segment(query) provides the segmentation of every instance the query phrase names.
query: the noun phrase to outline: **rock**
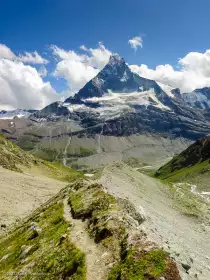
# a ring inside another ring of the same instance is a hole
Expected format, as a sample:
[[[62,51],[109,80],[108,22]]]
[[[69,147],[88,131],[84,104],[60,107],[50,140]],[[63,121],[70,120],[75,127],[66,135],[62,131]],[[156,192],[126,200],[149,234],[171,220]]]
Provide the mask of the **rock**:
[[[24,258],[32,253],[38,249],[38,246],[37,245],[25,246],[27,245],[22,245],[21,248],[21,258]]]
[[[192,264],[194,261],[190,256],[190,260]]]
[[[31,226],[29,233],[28,240],[31,240],[37,237],[38,235],[39,237],[39,235],[42,230],[42,228],[38,227],[37,223],[33,222],[32,221]]]
[[[37,237],[38,237],[38,232],[35,230],[31,230],[29,233],[29,235],[27,240],[31,240]]]
[[[62,244],[63,241],[67,239],[68,235],[67,234],[63,234],[60,238],[59,243],[58,241],[58,245]]]
[[[190,265],[186,263],[182,263],[182,267],[184,268],[187,273],[188,273],[188,272],[191,268],[191,266]]]
[[[127,212],[128,212],[131,217],[140,225],[141,224],[145,221],[146,217],[145,213],[142,207],[140,206],[139,205],[137,209],[128,199],[119,199],[120,206]]]
[[[7,227],[6,224],[1,224],[1,228],[6,228]]]

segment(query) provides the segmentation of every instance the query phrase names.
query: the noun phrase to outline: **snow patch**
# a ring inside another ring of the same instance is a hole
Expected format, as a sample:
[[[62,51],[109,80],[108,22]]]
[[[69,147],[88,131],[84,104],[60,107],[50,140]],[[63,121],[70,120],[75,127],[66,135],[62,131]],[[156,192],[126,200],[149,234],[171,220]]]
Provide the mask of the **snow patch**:
[[[175,97],[172,93],[172,90],[176,89],[172,87],[161,83],[160,82],[156,82],[167,95],[172,98],[176,98]]]

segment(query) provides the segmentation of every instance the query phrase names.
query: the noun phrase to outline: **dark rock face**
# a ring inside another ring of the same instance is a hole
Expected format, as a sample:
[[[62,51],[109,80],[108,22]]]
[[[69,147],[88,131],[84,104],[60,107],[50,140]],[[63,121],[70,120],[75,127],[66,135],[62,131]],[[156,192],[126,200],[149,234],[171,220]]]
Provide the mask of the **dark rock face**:
[[[146,132],[153,133],[157,133],[170,136],[171,137],[180,137],[187,138],[191,140],[195,140],[208,133],[209,131],[209,127],[207,124],[205,125],[201,122],[195,123],[193,119],[187,119],[181,116],[177,116],[170,112],[164,112],[159,109],[153,108],[152,107],[147,109],[143,108],[137,113],[133,113],[125,115],[120,118],[106,121],[105,123],[99,126],[91,127],[87,131],[92,134],[96,133],[100,133],[100,131],[103,131],[103,135],[126,136],[138,133]]]
[[[206,160],[210,159],[210,136],[206,136],[208,137],[204,137],[198,140],[187,149],[180,155],[183,159],[182,162],[182,166],[185,167],[191,165],[193,165],[197,163],[202,162]]]
[[[30,116],[30,119],[34,119],[39,118],[37,119],[47,118],[47,119],[54,116],[60,117],[58,116],[64,116],[64,117],[69,115],[69,112],[67,108],[63,106],[62,107],[62,102],[55,102],[47,106],[43,109],[34,113],[34,114]]]

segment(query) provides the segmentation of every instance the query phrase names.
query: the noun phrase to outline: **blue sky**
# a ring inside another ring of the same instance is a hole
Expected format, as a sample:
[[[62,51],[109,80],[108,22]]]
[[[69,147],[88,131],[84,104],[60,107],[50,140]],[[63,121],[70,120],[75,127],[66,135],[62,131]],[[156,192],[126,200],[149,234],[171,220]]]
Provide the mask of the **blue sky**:
[[[92,47],[96,46],[98,41],[102,41],[106,47],[115,52],[119,52],[130,63],[135,63],[139,64],[144,63],[152,67],[161,64],[169,63],[173,65],[176,64],[178,58],[182,57],[191,51],[204,52],[210,45],[210,37],[208,34],[208,29],[210,25],[210,19],[209,15],[210,7],[210,1],[206,0],[178,0],[174,1],[166,0],[91,0],[29,0],[11,0],[3,1],[0,1],[0,36],[1,42],[7,45],[12,49],[16,51],[31,51],[36,50],[43,53],[45,47],[50,44],[54,44],[66,49],[75,49],[83,44]],[[135,54],[129,47],[127,43],[129,38],[138,34],[143,36],[144,44],[144,48],[140,50]]]
[[[130,64],[140,65],[145,64],[149,68],[134,68],[139,74],[168,83],[173,86],[178,86],[188,91],[197,87],[210,85],[210,81],[200,74],[208,57],[206,50],[210,49],[210,38],[209,34],[210,19],[209,15],[210,5],[209,0],[131,0],[50,0],[0,0],[0,43],[6,46],[15,54],[37,51],[40,55],[50,62],[44,65],[47,70],[47,75],[41,79],[43,83],[49,82],[56,92],[67,90],[71,87],[72,77],[68,76],[70,69],[62,69],[58,61],[67,61],[61,57],[59,52],[53,53],[49,46],[54,45],[66,51],[75,51],[81,55],[80,45],[84,45],[89,49],[98,49],[98,42],[103,42],[104,47],[111,52],[118,52]],[[139,47],[135,52],[128,43],[128,40],[139,35],[143,41],[143,48]],[[170,64],[173,69],[164,66],[162,70],[151,72],[156,66]],[[38,71],[41,67],[40,63],[32,63],[22,62],[29,65]],[[191,79],[197,76],[201,76],[197,83],[189,85]],[[60,68],[56,78],[52,73],[58,65]],[[200,64],[200,69],[195,69],[196,64]],[[187,69],[189,76],[183,76]],[[4,85],[3,90],[7,87],[11,89],[9,85]],[[197,54],[188,56],[192,52]],[[207,66],[210,67],[210,58]],[[184,59],[178,64],[180,58]],[[181,68],[181,72],[175,72]]]

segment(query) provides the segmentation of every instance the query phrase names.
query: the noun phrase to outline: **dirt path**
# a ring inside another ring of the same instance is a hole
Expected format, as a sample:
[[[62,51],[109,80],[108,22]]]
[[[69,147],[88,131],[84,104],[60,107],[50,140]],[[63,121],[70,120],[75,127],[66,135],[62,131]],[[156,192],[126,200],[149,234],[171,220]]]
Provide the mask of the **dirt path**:
[[[101,246],[96,244],[93,239],[90,238],[86,229],[86,223],[81,221],[82,220],[73,219],[71,215],[70,208],[67,202],[67,198],[64,201],[64,216],[66,221],[70,222],[72,226],[70,234],[70,239],[79,249],[85,253],[86,257],[86,265],[87,269],[86,280],[103,280],[107,279],[108,271],[107,263],[109,263],[109,253],[104,250]]]
[[[48,178],[36,176],[29,174],[20,173],[11,171],[0,167],[0,225],[6,224],[7,226],[11,224],[16,221],[16,219],[22,218],[26,216],[57,193],[60,190],[65,187],[67,183]],[[1,234],[1,227],[0,232]]]
[[[182,279],[185,280],[193,279],[206,280],[210,279],[210,228],[206,225],[196,222],[196,220],[181,214],[173,208],[173,202],[168,193],[168,189],[158,181],[143,174],[127,166],[120,165],[122,166],[110,166],[106,167],[101,178],[101,183],[106,187],[109,192],[118,197],[129,199],[136,207],[142,206],[146,214],[147,219],[143,224],[148,237],[170,252],[179,264],[182,274]],[[185,273],[182,264],[190,266],[189,272]]]

